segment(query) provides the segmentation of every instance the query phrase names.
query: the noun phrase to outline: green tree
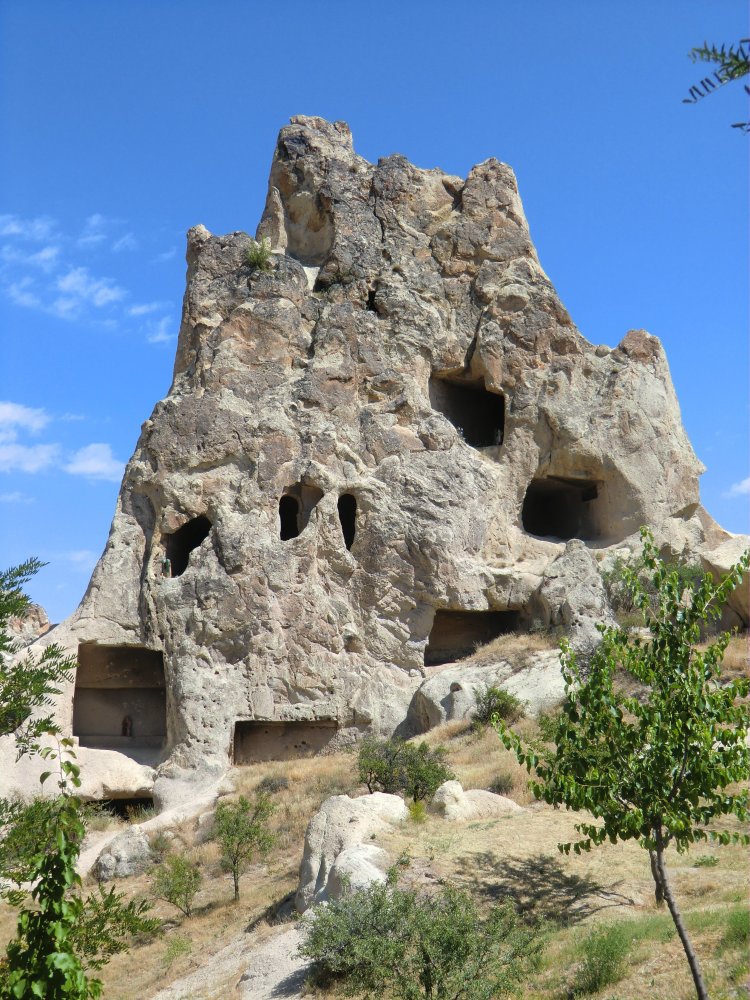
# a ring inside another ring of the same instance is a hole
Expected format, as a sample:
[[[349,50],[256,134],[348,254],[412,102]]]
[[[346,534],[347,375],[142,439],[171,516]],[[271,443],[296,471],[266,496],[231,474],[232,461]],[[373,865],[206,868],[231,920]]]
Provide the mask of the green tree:
[[[690,88],[688,97],[683,99],[683,103],[694,104],[726,83],[739,79],[750,73],[750,57],[744,46],[750,45],[750,39],[741,39],[737,45],[710,46],[706,41],[703,46],[693,48],[688,55],[692,61],[707,63],[716,67],[712,73]],[[741,121],[731,126],[746,133],[750,132],[750,121]],[[750,94],[750,87],[744,85],[745,94]]]
[[[750,755],[746,740],[750,718],[747,678],[724,683],[719,667],[730,636],[723,632],[703,651],[697,648],[702,626],[717,619],[728,597],[741,582],[750,565],[749,551],[718,584],[708,574],[692,588],[683,586],[678,573],[664,564],[647,529],[641,529],[643,558],[656,600],[651,596],[635,570],[622,570],[636,606],[643,614],[649,638],[629,634],[619,628],[599,626],[603,638],[584,675],[567,643],[560,658],[567,691],[562,710],[549,727],[552,746],[527,747],[499,719],[495,722],[503,742],[536,777],[530,784],[536,798],[575,810],[588,810],[600,823],[577,823],[581,840],[559,846],[565,852],[581,853],[609,839],[612,843],[634,839],[648,852],[658,902],[666,901],[686,955],[699,998],[707,998],[699,963],[683,922],[667,874],[665,852],[672,843],[682,853],[695,841],[749,842],[746,836],[712,828],[712,821],[727,815],[748,819],[748,789],[733,792],[732,785],[749,779]],[[614,678],[617,670],[624,669],[644,685],[647,693],[642,699],[624,696],[615,689]]]
[[[358,767],[359,779],[366,784],[370,793],[379,790],[391,794],[401,791],[413,798],[414,802],[431,799],[440,784],[455,777],[444,761],[446,752],[444,748],[430,749],[426,741],[418,745],[397,739],[379,739],[375,737],[366,737],[360,744],[358,755]]]
[[[132,932],[154,932],[159,922],[146,917],[147,903],[134,901],[125,906],[122,895],[113,891],[83,898],[76,866],[84,833],[78,789],[80,778],[70,739],[63,739],[49,709],[62,684],[70,681],[75,662],[57,645],[48,646],[37,661],[30,655],[19,659],[20,647],[10,632],[11,619],[23,617],[30,603],[22,587],[42,565],[38,560],[32,560],[0,574],[0,735],[15,735],[18,754],[35,754],[48,761],[51,768],[40,776],[42,787],[54,777],[58,793],[29,803],[0,801],[0,878],[7,883],[0,894],[20,909],[16,933],[1,963],[0,998],[18,1000],[42,997],[52,1000],[83,1000],[100,996],[102,983],[87,973],[102,967],[113,953],[125,950]],[[31,883],[32,906],[23,905],[28,895],[23,883]]]
[[[155,897],[163,900],[173,905],[187,917],[191,917],[193,912],[193,902],[201,884],[202,878],[198,865],[181,855],[170,855],[156,868],[152,885],[152,892]]]
[[[275,841],[275,837],[267,828],[267,822],[275,808],[267,794],[259,793],[252,804],[243,795],[234,803],[221,802],[217,806],[214,819],[214,837],[220,848],[220,862],[223,870],[232,874],[235,901],[239,900],[239,885],[241,876],[246,872],[255,854],[263,855],[270,849]]]
[[[541,948],[541,937],[538,931],[521,926],[511,904],[494,907],[486,918],[482,916],[470,894],[447,885],[438,894],[422,895],[393,885],[396,876],[391,871],[388,885],[377,884],[348,894],[318,910],[299,952],[313,960],[313,978],[316,986],[339,982],[347,996],[370,998],[387,996],[397,1000],[482,1000],[516,994],[516,988]]]

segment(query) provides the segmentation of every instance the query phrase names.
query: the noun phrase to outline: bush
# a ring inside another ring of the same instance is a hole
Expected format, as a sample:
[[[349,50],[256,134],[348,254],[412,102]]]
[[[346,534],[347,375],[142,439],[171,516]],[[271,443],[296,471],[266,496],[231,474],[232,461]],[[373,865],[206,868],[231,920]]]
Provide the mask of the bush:
[[[259,241],[252,240],[245,257],[247,264],[256,269],[264,272],[270,270],[270,262],[272,255],[270,240],[264,237]]]
[[[491,783],[488,790],[499,795],[507,796],[513,790],[514,784],[513,776],[507,773],[503,773],[496,776]]]
[[[402,791],[415,802],[431,799],[437,789],[442,783],[455,777],[444,761],[447,751],[441,747],[431,750],[425,741],[417,745],[394,739],[379,740],[373,737],[367,737],[361,742],[358,757],[359,780],[364,782],[371,793],[377,790],[392,794]]]
[[[744,906],[730,912],[726,920],[726,926],[721,938],[721,949],[732,948],[741,948],[746,951],[750,934],[750,911]]]
[[[255,854],[265,854],[274,843],[276,837],[267,830],[267,822],[275,807],[271,804],[269,796],[260,793],[252,804],[242,795],[235,803],[221,802],[216,806],[214,826],[214,838],[219,845],[221,868],[232,875],[235,901],[239,901],[239,884],[241,875],[246,872]]]
[[[614,924],[593,929],[582,943],[581,949],[584,954],[584,960],[575,978],[572,991],[574,996],[587,996],[617,982],[622,979],[626,968],[626,958],[631,946],[631,937],[627,925]]]
[[[523,704],[516,696],[497,687],[488,686],[475,692],[476,705],[474,713],[474,721],[482,725],[489,725],[494,716],[511,724],[525,716],[525,709]]]
[[[202,879],[198,866],[181,855],[170,855],[156,868],[152,885],[152,892],[155,897],[163,900],[173,905],[187,917],[191,917],[193,910],[193,901],[200,887]]]
[[[409,804],[408,808],[411,821],[417,824],[421,824],[426,821],[427,813],[426,807],[424,801],[416,801]]]
[[[256,790],[258,794],[275,794],[281,791],[288,789],[289,785],[289,779],[285,776],[265,776],[259,783]]]
[[[342,981],[347,994],[386,995],[394,1000],[416,1000],[421,997],[442,1000],[459,996],[464,1000],[478,1000],[511,995],[540,949],[538,933],[520,925],[511,904],[495,907],[486,918],[481,916],[470,894],[449,886],[432,895],[423,895],[393,886],[395,875],[391,871],[388,885],[374,885],[345,896],[317,912],[299,953],[313,960],[313,984],[323,986]]]

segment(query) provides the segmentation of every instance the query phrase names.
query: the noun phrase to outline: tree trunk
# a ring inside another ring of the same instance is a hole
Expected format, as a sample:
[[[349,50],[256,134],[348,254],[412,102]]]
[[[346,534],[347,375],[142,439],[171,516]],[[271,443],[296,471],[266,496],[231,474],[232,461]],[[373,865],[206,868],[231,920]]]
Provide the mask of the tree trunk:
[[[698,1000],[710,1000],[704,983],[700,965],[684,925],[667,877],[664,859],[664,848],[660,840],[657,840],[657,848],[654,854],[656,867],[662,891],[687,958],[693,978]]]
[[[233,872],[234,894],[234,901],[238,902],[240,897],[239,886],[239,872]]]
[[[657,906],[662,906],[664,902],[664,892],[660,876],[657,865],[656,855],[654,851],[649,851],[651,870],[655,885],[655,901]]]

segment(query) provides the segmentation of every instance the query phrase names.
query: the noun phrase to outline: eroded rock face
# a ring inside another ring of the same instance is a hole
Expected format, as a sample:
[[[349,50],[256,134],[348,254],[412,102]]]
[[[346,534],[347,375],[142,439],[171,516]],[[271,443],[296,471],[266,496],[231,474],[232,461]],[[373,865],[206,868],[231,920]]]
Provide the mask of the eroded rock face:
[[[579,334],[538,262],[511,168],[491,158],[473,168],[466,179],[417,168],[397,154],[371,165],[354,152],[348,126],[300,116],[281,130],[272,165],[267,205],[256,235],[269,239],[274,252],[267,272],[245,262],[251,239],[244,231],[214,237],[201,225],[188,232],[188,276],[172,386],[146,423],[125,475],[108,543],[77,613],[47,637],[76,651],[82,642],[109,647],[84,677],[90,711],[85,741],[127,754],[138,740],[142,760],[169,757],[165,774],[227,767],[237,722],[298,723],[290,745],[305,753],[321,722],[333,727],[330,749],[368,729],[402,733],[412,695],[424,678],[426,653],[437,611],[463,613],[443,629],[441,655],[457,659],[465,647],[500,629],[526,627],[534,615],[579,625],[600,604],[589,549],[635,543],[638,526],[649,523],[661,542],[706,558],[729,538],[699,509],[699,464],[686,437],[661,344],[644,331],[630,331],[615,349],[592,346]],[[62,725],[77,729],[69,691],[58,705]],[[561,584],[583,565],[588,583],[573,590]],[[145,649],[131,675],[120,670],[133,647]],[[100,705],[107,705],[105,734],[95,732]],[[252,760],[252,733],[243,732],[243,755]]]

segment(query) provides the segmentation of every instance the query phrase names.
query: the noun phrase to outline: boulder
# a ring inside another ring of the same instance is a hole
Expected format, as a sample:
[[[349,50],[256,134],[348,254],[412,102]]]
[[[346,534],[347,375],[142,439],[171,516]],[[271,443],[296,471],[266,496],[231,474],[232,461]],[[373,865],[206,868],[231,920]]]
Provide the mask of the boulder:
[[[326,889],[326,898],[330,900],[339,898],[347,892],[365,888],[374,883],[385,883],[389,857],[386,851],[371,843],[361,843],[345,849],[336,858],[329,872]]]
[[[445,820],[455,821],[474,820],[495,818],[525,811],[511,799],[485,790],[473,789],[464,791],[459,781],[452,780],[444,783],[438,788],[432,801],[432,807],[444,816]]]
[[[133,826],[111,840],[96,860],[93,869],[94,877],[99,881],[107,881],[117,878],[128,877],[141,872],[151,864],[152,855],[147,834],[138,826]]]
[[[295,900],[298,911],[303,912],[313,905],[327,899],[331,891],[331,873],[338,858],[349,849],[371,844],[373,837],[408,819],[407,804],[398,796],[377,792],[357,798],[341,795],[331,797],[325,800],[320,809],[311,819],[306,832],[298,889]],[[355,873],[357,879],[373,877],[372,867],[382,867],[382,856],[373,852],[357,852],[347,854],[333,878],[333,893],[340,893],[343,874]],[[377,859],[381,865],[374,865]]]

